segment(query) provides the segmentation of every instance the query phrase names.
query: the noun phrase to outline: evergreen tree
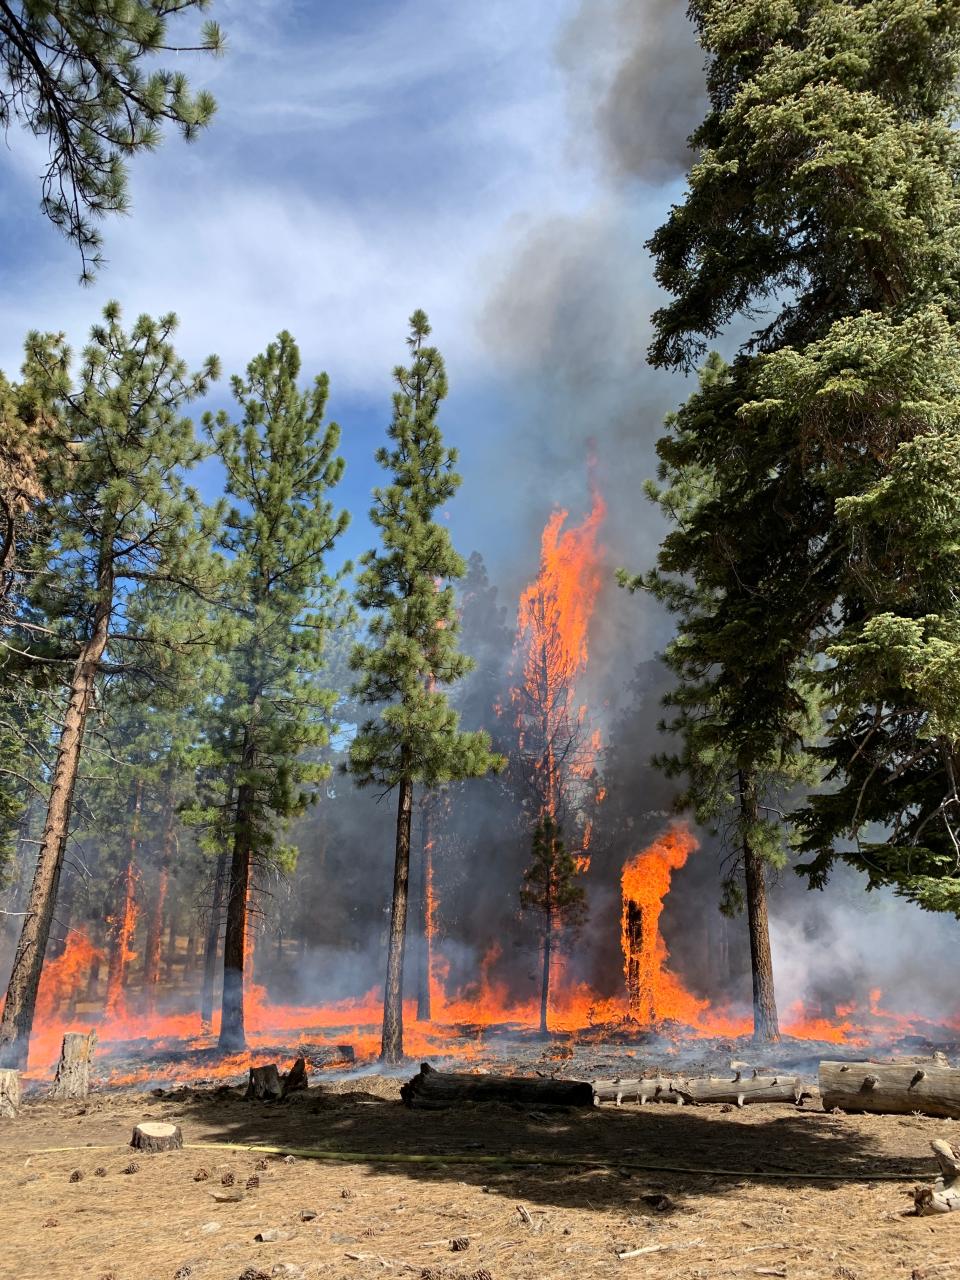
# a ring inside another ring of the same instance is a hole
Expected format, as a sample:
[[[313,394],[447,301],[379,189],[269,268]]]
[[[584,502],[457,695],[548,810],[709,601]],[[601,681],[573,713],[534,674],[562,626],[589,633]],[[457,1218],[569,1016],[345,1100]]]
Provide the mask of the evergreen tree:
[[[564,936],[569,939],[582,924],[586,911],[585,892],[579,881],[579,867],[576,859],[566,850],[557,823],[549,813],[544,813],[537,825],[533,838],[531,863],[525,873],[520,895],[521,909],[536,911],[541,916],[541,946],[542,968],[539,1030],[547,1034],[551,970],[554,952]]]
[[[158,54],[186,52],[167,44],[168,21],[190,10],[207,10],[208,0],[11,0],[0,6],[0,124],[5,130],[14,120],[47,145],[49,159],[42,181],[42,212],[80,249],[84,279],[90,279],[100,261],[101,237],[92,220],[127,209],[127,157],[156,148],[163,122],[173,123],[188,141],[210,121],[216,106],[206,91],[192,97],[184,73],[146,68]],[[219,53],[224,42],[216,23],[206,22],[198,50]]]
[[[41,633],[15,619],[10,630],[22,650],[62,674],[64,698],[38,860],[0,1022],[0,1059],[16,1068],[25,1062],[39,981],[61,874],[83,744],[98,682],[107,672],[118,679],[150,681],[159,654],[182,641],[176,627],[171,635],[162,610],[132,643],[126,642],[124,602],[131,584],[155,583],[202,590],[214,580],[208,554],[210,528],[196,494],[183,484],[183,472],[205,455],[181,406],[205,389],[218,368],[212,357],[203,371],[190,374],[171,346],[176,317],[139,318],[129,334],[121,327],[119,306],[110,303],[83,354],[78,385],[72,385],[70,352],[61,336],[29,335],[25,372],[71,440],[51,469],[45,507],[52,534],[31,567],[30,597],[48,621]]]
[[[360,608],[370,611],[369,642],[358,645],[351,663],[359,676],[354,692],[361,702],[378,707],[378,716],[361,725],[350,747],[349,768],[361,786],[375,784],[387,791],[398,789],[396,848],[381,1057],[389,1063],[402,1059],[402,980],[407,917],[412,808],[415,784],[431,788],[456,779],[482,776],[500,764],[484,731],[462,733],[445,691],[470,671],[472,664],[457,648],[459,626],[452,583],[463,577],[466,567],[434,513],[459,489],[455,450],[445,447],[436,416],[448,388],[443,360],[435,347],[424,345],[431,330],[425,313],[418,310],[411,316],[408,343],[412,358],[411,367],[394,369],[393,419],[387,433],[393,447],[380,447],[376,461],[393,475],[391,484],[375,489],[371,520],[381,536],[382,548],[366,553],[355,593]]]
[[[808,709],[807,672],[820,669],[829,718],[830,787],[800,817],[818,883],[837,855],[882,870],[881,879],[921,874],[918,891],[956,866],[953,738],[931,700],[931,660],[960,637],[943,585],[952,579],[956,541],[949,459],[955,451],[958,205],[955,85],[960,64],[960,6],[927,0],[877,0],[855,5],[826,0],[804,5],[695,0],[690,9],[708,57],[709,114],[691,141],[699,151],[684,198],[651,241],[658,281],[674,297],[656,314],[652,363],[689,370],[730,320],[766,310],[765,324],[748,337],[700,419],[687,415],[682,459],[713,492],[684,538],[690,556],[727,557],[731,589],[709,604],[718,636],[725,633],[748,676],[723,711],[761,769],[773,761]],[[885,850],[844,844],[872,821],[886,826]],[[755,789],[748,775],[743,792],[751,808]]]
[[[205,420],[227,472],[226,493],[236,502],[225,522],[220,544],[230,560],[238,630],[229,658],[231,676],[221,697],[222,719],[216,730],[222,786],[221,801],[227,807],[217,833],[230,847],[220,1046],[231,1052],[245,1047],[243,981],[251,871],[270,862],[291,867],[297,851],[278,839],[278,828],[303,811],[313,787],[331,772],[328,764],[309,759],[309,753],[329,742],[330,714],[337,695],[319,682],[327,638],[343,617],[343,591],[326,562],[349,518],[345,511],[337,512],[329,495],[343,474],[338,424],[324,422],[329,380],[322,373],[306,391],[297,386],[302,361],[293,337],[284,332],[248,365],[246,379],[233,378],[233,394],[243,412],[240,424],[232,423],[225,412]]]

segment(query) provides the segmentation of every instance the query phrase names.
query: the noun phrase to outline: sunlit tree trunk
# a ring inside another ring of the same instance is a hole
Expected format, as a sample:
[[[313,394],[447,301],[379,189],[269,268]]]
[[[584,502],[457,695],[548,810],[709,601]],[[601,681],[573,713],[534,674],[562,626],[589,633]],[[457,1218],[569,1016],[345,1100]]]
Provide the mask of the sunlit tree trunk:
[[[396,840],[396,849],[386,982],[385,986],[381,1060],[393,1064],[400,1063],[403,1055],[403,967],[408,901],[413,785],[408,777],[404,777],[399,788]]]

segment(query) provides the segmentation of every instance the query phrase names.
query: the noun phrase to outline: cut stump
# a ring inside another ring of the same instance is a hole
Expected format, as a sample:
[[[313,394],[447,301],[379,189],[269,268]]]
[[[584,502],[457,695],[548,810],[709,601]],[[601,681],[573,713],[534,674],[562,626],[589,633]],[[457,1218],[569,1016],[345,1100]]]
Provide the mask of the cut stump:
[[[277,1064],[268,1064],[261,1067],[250,1067],[249,1072],[248,1086],[244,1096],[248,1100],[271,1101],[280,1099],[283,1095],[283,1088],[278,1069]]]
[[[592,1106],[594,1098],[593,1086],[588,1081],[562,1080],[540,1077],[517,1077],[438,1072],[427,1063],[422,1063],[419,1073],[401,1087],[401,1097],[408,1107],[419,1109],[438,1109],[476,1102],[497,1102],[537,1108],[547,1106]]]
[[[96,1030],[92,1030],[88,1033],[67,1033],[63,1039],[60,1059],[57,1066],[55,1079],[50,1092],[51,1099],[81,1099],[88,1096],[90,1085],[90,1071],[97,1038]]]
[[[165,1122],[142,1122],[134,1128],[130,1145],[137,1150],[147,1153],[154,1153],[181,1149],[183,1145],[182,1133],[179,1126]]]
[[[0,1118],[16,1118],[19,1113],[21,1101],[21,1091],[19,1074],[16,1070],[0,1070]]]
[[[960,1151],[944,1140],[938,1139],[930,1143],[940,1166],[941,1174],[932,1187],[919,1187],[915,1189],[914,1196],[917,1214],[923,1216],[960,1211]]]
[[[907,1062],[884,1063],[823,1061],[819,1065],[819,1081],[824,1109],[829,1111],[835,1108],[852,1113],[910,1114],[915,1112],[934,1117],[960,1119],[960,1070],[930,1059],[922,1064]]]
[[[305,1060],[303,1057],[298,1057],[290,1071],[281,1077],[281,1091],[284,1098],[294,1092],[308,1089],[309,1083]]]

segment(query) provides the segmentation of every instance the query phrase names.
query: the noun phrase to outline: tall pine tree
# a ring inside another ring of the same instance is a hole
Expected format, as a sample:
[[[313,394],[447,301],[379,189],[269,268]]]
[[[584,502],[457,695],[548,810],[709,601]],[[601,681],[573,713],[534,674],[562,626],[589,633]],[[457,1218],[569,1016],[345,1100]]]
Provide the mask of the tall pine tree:
[[[84,352],[76,385],[71,377],[71,354],[61,336],[31,334],[27,341],[26,374],[71,440],[49,468],[46,502],[51,531],[31,566],[30,599],[46,618],[46,628],[15,618],[10,629],[22,651],[63,674],[60,727],[36,869],[0,1021],[0,1060],[17,1068],[25,1063],[37,992],[61,873],[83,745],[98,683],[107,672],[117,679],[148,676],[159,655],[180,637],[167,631],[162,614],[153,620],[148,634],[126,643],[124,597],[136,584],[154,582],[205,590],[214,578],[208,555],[210,529],[197,495],[184,484],[183,473],[205,454],[182,407],[205,389],[218,368],[213,357],[200,372],[190,373],[171,345],[177,318],[139,318],[129,333],[122,328],[119,306],[110,303]]]
[[[290,865],[297,851],[280,840],[280,828],[304,809],[313,787],[330,772],[328,765],[311,761],[305,753],[328,742],[330,713],[337,696],[320,681],[328,635],[343,616],[343,592],[327,561],[350,517],[336,509],[330,495],[342,476],[344,464],[338,453],[340,428],[323,420],[328,393],[328,377],[321,373],[305,391],[297,386],[302,361],[295,341],[285,331],[248,365],[246,379],[233,378],[233,393],[243,412],[237,424],[224,412],[205,420],[227,472],[226,493],[236,502],[225,522],[220,543],[229,558],[238,632],[228,659],[232,675],[220,701],[222,724],[213,727],[218,740],[224,814],[217,831],[230,847],[220,1045],[230,1052],[245,1047],[243,983],[252,871],[268,861]]]
[[[455,470],[457,451],[445,447],[436,417],[448,387],[443,361],[436,348],[425,344],[431,328],[424,312],[417,310],[410,319],[411,365],[394,369],[393,419],[387,433],[392,446],[379,448],[376,461],[393,475],[391,483],[375,490],[371,519],[381,538],[381,547],[365,554],[356,592],[357,605],[369,612],[369,642],[358,645],[351,662],[359,677],[354,691],[359,700],[378,709],[377,717],[362,724],[350,747],[349,768],[359,784],[398,790],[396,848],[381,1054],[383,1061],[397,1063],[403,1055],[403,966],[407,919],[412,810],[415,784],[433,788],[445,782],[484,775],[501,762],[489,752],[490,738],[485,732],[462,733],[445,691],[471,670],[472,661],[457,650],[459,627],[452,584],[464,576],[467,566],[454,549],[447,529],[435,519],[436,511],[456,493],[461,481]]]

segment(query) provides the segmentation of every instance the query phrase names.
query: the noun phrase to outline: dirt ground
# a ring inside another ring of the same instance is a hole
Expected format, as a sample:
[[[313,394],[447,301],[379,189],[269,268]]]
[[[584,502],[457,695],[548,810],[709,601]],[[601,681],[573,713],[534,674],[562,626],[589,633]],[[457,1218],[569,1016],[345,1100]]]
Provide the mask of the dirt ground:
[[[133,1092],[93,1096],[85,1103],[27,1102],[18,1120],[0,1120],[0,1203],[5,1231],[0,1267],[3,1280],[230,1280],[399,1277],[433,1280],[548,1280],[553,1277],[711,1280],[715,1277],[785,1277],[789,1280],[946,1280],[960,1273],[960,1214],[931,1219],[909,1216],[912,1185],[935,1176],[929,1140],[940,1135],[960,1144],[960,1123],[911,1117],[843,1116],[779,1105],[731,1109],[658,1105],[533,1114],[488,1104],[448,1112],[409,1111],[398,1100],[398,1081],[371,1077],[312,1088],[281,1105],[244,1102],[235,1091],[179,1090],[160,1098]],[[127,1144],[135,1121],[166,1118],[181,1125],[185,1142],[312,1147],[347,1156],[341,1161],[262,1156],[250,1151],[190,1149],[154,1156],[133,1154]],[[394,1154],[444,1156],[444,1161],[392,1163],[376,1157]],[[711,1170],[695,1174],[640,1169],[638,1164]],[[496,1163],[495,1156],[526,1157],[527,1164]],[[763,1173],[795,1173],[792,1180],[762,1179]],[[223,1202],[227,1181],[243,1198]],[[622,1261],[618,1252],[646,1250]]]

